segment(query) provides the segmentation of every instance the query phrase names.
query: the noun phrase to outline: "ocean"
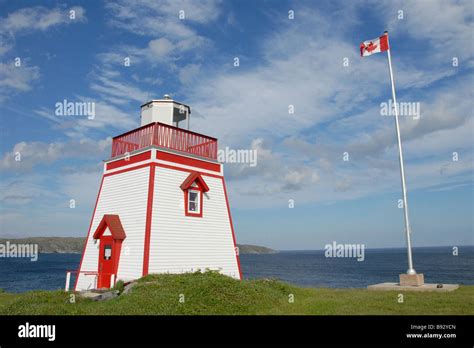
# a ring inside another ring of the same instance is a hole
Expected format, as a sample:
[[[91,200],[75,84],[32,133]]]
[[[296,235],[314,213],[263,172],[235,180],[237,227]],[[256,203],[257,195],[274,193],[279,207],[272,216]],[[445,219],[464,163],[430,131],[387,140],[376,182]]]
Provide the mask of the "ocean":
[[[355,258],[326,258],[323,251],[284,251],[274,254],[240,254],[242,272],[245,279],[266,278],[276,278],[296,285],[308,287],[355,288],[363,288],[371,284],[386,282],[397,282],[399,274],[406,271],[406,249],[371,249],[365,250],[365,259],[361,263]],[[23,292],[33,290],[46,290],[63,289],[65,282],[66,270],[76,270],[81,259],[81,254],[40,254],[36,262],[32,262],[28,259],[16,258],[0,258],[0,288],[8,292]],[[458,256],[453,256],[452,247],[413,248],[414,266],[418,273],[424,273],[425,281],[431,283],[454,283],[464,285],[474,285],[474,246],[460,246],[458,252]]]

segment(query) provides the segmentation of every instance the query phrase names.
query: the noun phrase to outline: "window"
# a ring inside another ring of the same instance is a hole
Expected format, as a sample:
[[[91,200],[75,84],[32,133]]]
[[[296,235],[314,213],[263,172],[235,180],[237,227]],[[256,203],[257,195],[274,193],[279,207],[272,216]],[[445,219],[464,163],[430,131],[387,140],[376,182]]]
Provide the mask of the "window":
[[[197,213],[199,213],[200,206],[199,197],[199,191],[193,190],[189,190],[188,193],[188,212]]]
[[[185,215],[187,216],[202,217],[202,198],[203,194],[201,190],[197,187],[193,187],[184,191],[185,199]]]
[[[111,259],[111,255],[112,247],[111,245],[105,245],[104,248],[104,260],[109,260]]]
[[[210,190],[209,188],[202,178],[200,174],[196,172],[192,172],[180,186],[183,191],[184,195],[184,212],[185,216],[198,217],[202,218],[203,214],[203,204],[205,204],[203,200],[203,194]]]

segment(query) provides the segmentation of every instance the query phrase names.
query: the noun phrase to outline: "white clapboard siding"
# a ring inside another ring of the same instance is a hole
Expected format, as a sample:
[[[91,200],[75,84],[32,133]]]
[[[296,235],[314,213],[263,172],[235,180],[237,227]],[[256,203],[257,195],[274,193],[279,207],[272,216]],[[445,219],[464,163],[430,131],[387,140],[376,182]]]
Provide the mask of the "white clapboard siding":
[[[142,274],[146,217],[150,167],[138,169],[104,177],[102,188],[93,220],[82,264],[80,271],[98,271],[99,240],[94,243],[93,235],[104,214],[115,214],[119,215],[126,237],[122,244],[118,273],[116,279],[126,280],[139,278]],[[94,277],[79,274],[76,290],[82,290],[94,287]]]
[[[222,179],[208,176],[202,175],[209,188],[208,192],[203,195],[203,218],[185,216],[184,207],[184,195],[180,186],[190,173],[157,166],[155,176],[153,211],[150,244],[149,273],[179,273],[209,269],[218,270],[222,273],[239,279],[239,273],[230,223]]]

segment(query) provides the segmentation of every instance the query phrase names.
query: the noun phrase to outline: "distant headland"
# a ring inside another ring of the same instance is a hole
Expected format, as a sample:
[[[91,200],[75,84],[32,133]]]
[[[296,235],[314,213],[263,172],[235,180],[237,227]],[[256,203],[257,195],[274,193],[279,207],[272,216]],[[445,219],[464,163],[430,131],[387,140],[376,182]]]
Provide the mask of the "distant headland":
[[[84,246],[85,238],[77,237],[29,237],[25,238],[0,238],[0,244],[4,244],[8,241],[11,243],[20,244],[37,244],[39,253],[82,253]],[[277,253],[278,251],[265,247],[261,246],[242,244],[238,244],[239,253],[244,254],[268,254]]]

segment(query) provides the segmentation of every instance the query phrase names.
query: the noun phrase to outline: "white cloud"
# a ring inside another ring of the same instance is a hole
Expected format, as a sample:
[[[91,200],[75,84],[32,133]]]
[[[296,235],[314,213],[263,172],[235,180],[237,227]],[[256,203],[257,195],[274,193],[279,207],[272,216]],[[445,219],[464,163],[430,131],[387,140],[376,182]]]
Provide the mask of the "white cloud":
[[[187,85],[193,82],[195,82],[200,73],[201,65],[199,64],[188,64],[180,69],[179,72],[179,78],[180,82],[184,85]]]
[[[188,38],[196,33],[188,27],[187,23],[198,23],[203,24],[214,21],[220,14],[220,10],[219,6],[222,1],[216,0],[205,0],[201,1],[183,0],[166,0],[162,1],[146,0],[137,0],[133,1],[122,0],[107,3],[107,7],[112,13],[113,17],[110,21],[112,25],[138,34],[156,36],[165,33],[172,37],[181,37]],[[180,11],[184,11],[184,19],[179,19]]]
[[[1,186],[0,201],[3,204],[8,205],[19,206],[27,204],[37,200],[55,197],[56,195],[52,190],[48,189],[45,185],[35,181],[31,181],[32,177],[30,180],[26,181],[15,179],[9,182],[2,181]]]
[[[408,35],[419,42],[426,41],[434,48],[433,53],[436,53],[434,58],[443,60],[448,64],[454,55],[462,59],[472,59],[474,54],[472,46],[467,43],[472,42],[472,32],[473,28],[472,17],[472,1],[468,0],[461,0],[455,1],[441,0],[435,1],[399,0],[397,1],[391,1],[377,2],[376,6],[382,10],[382,14],[388,23],[390,31],[397,35],[401,33]],[[397,16],[399,10],[404,11],[404,18],[400,21]],[[427,55],[420,58],[425,61],[433,58]]]
[[[40,78],[39,68],[34,66],[27,66],[25,61],[22,66],[18,67],[14,66],[13,61],[9,64],[0,63],[0,102],[1,102],[11,95],[17,93],[28,91],[32,88],[32,84]]]
[[[0,19],[0,31],[12,34],[20,33],[25,31],[36,30],[44,31],[55,25],[72,23],[75,21],[85,21],[85,11],[83,7],[75,6],[65,9],[56,8],[50,9],[40,6],[36,7],[24,8],[11,13],[7,17]],[[70,10],[74,12],[74,19],[71,18],[71,14]]]
[[[0,236],[18,237],[23,236],[84,236],[87,232],[88,225],[93,207],[100,185],[102,167],[98,161],[93,171],[81,165],[72,172],[58,170],[45,174],[16,172],[15,178],[3,179],[0,185],[0,204],[1,208],[0,221]],[[69,206],[72,198],[75,204],[73,209]]]
[[[148,97],[148,93],[142,90],[128,81],[122,81],[120,74],[107,69],[103,69],[98,73],[94,73],[90,74],[91,78],[90,89],[98,95],[94,98],[79,95],[74,98],[67,99],[68,102],[83,102],[94,103],[95,107],[95,115],[93,118],[84,116],[57,116],[55,113],[55,105],[45,106],[38,108],[35,113],[53,122],[56,128],[64,130],[65,134],[73,138],[85,139],[90,136],[90,131],[95,130],[109,134],[114,130],[129,130],[138,127],[140,121],[138,105],[140,105],[146,101]],[[63,99],[56,102],[62,103]]]
[[[333,22],[314,12],[297,9],[298,25],[281,22],[279,31],[266,38],[262,48],[264,61],[250,66],[243,57],[238,68],[231,67],[232,56],[228,56],[229,64],[218,71],[202,71],[197,78],[201,81],[186,88],[190,97],[187,101],[201,118],[194,117],[193,128],[200,132],[218,137],[222,146],[243,148],[254,139],[260,138],[274,143],[269,159],[258,159],[257,169],[227,164],[226,173],[229,179],[239,179],[230,188],[238,207],[262,207],[282,203],[290,197],[302,202],[323,201],[358,198],[378,193],[399,191],[398,164],[393,119],[381,117],[379,104],[390,92],[386,57],[359,58],[357,48],[358,42],[348,42],[343,30],[334,30]],[[444,69],[433,69],[431,65],[424,67],[400,55],[394,61],[399,100],[421,102],[422,115],[419,121],[402,119],[402,135],[408,153],[413,142],[432,137],[431,146],[424,146],[424,155],[417,151],[405,154],[411,190],[463,180],[473,169],[465,163],[446,167],[446,160],[439,152],[443,132],[450,132],[450,145],[464,149],[465,158],[472,158],[472,149],[468,148],[467,119],[471,116],[470,77],[457,76],[449,61]],[[342,161],[344,151],[350,152],[351,161],[347,163]],[[349,57],[350,65],[345,69],[342,64],[344,57]],[[447,80],[442,86],[431,89],[439,80]],[[295,114],[288,114],[288,105],[294,105]],[[410,162],[415,156],[421,156],[424,161]],[[318,27],[317,34],[307,29]]]
[[[63,24],[69,24],[86,21],[85,12],[84,8],[79,6],[75,6],[68,8],[54,8],[52,9],[41,6],[36,6],[17,10],[0,19],[0,38],[4,41],[12,40],[16,35],[36,31],[45,31],[53,27]],[[0,50],[0,53],[4,53],[8,50],[4,44]],[[73,11],[75,18],[72,20],[70,11]]]
[[[175,48],[174,46],[168,39],[164,38],[159,38],[161,39],[156,39],[149,42],[149,49],[152,56],[157,58],[160,59],[164,58]]]
[[[226,164],[226,178],[232,180],[239,180],[239,187],[238,191],[241,195],[248,196],[253,196],[272,195],[298,191],[312,187],[319,181],[319,176],[314,167],[294,162],[289,158],[280,153],[273,152],[272,147],[261,138],[257,138],[252,141],[249,149],[256,151],[257,161],[257,166],[251,166],[248,164]],[[255,184],[255,179],[257,179],[257,184]]]
[[[145,60],[150,64],[166,64],[172,66],[185,52],[191,52],[196,55],[198,51],[211,45],[210,41],[197,33],[193,26],[197,24],[201,25],[210,23],[217,19],[220,14],[220,1],[215,0],[199,1],[182,0],[174,1],[161,1],[139,0],[137,1],[126,1],[108,2],[106,6],[111,13],[109,23],[113,26],[140,35],[152,37],[147,47],[136,47],[126,46],[116,47],[115,51],[129,55],[134,63]],[[114,59],[114,54],[104,53],[103,58]],[[184,11],[184,20],[178,17]]]
[[[122,81],[119,74],[111,76],[107,75],[108,70],[102,70],[96,74],[92,74],[92,81],[90,85],[91,90],[96,92],[108,101],[108,97],[117,98],[109,101],[123,101],[142,103],[146,101],[147,93],[133,84]]]
[[[55,8],[51,9],[41,6],[18,9],[17,10],[0,19],[0,56],[5,55],[13,48],[15,39],[18,35],[22,35],[37,31],[45,31],[51,28],[64,24],[78,23],[86,21],[85,11],[82,7],[76,6],[68,8]],[[35,66],[28,66],[24,60],[20,66],[16,68],[12,57],[11,64],[0,63],[0,103],[13,94],[29,91],[32,84],[40,78],[39,67]],[[70,11],[74,11],[75,19],[70,19]]]
[[[3,157],[0,161],[0,169],[16,172],[29,171],[36,166],[41,165],[45,166],[65,158],[87,159],[96,158],[105,155],[106,151],[110,151],[111,137],[102,140],[96,141],[90,139],[76,140],[72,140],[68,142],[55,142],[51,143],[39,142],[27,142],[23,141],[16,144],[10,152],[5,153]]]

